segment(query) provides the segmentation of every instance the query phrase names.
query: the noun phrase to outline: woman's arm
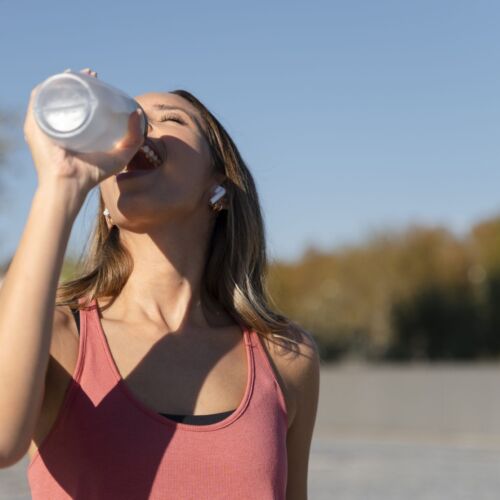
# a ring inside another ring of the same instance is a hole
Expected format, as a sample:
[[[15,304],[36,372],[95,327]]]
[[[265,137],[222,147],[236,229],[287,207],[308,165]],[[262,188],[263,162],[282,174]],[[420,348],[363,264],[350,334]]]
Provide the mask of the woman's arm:
[[[48,363],[53,327],[56,290],[66,248],[74,221],[83,202],[84,197],[71,192],[66,185],[54,185],[52,189],[47,186],[36,191],[26,226],[19,245],[0,290],[0,409],[0,468],[10,466],[23,456],[27,449],[40,411],[45,389],[45,377]]]
[[[24,124],[25,139],[30,148],[38,179],[38,184],[23,234],[0,290],[0,468],[8,467],[20,459],[28,449],[42,406],[53,331],[58,325],[55,303],[58,283],[64,256],[74,221],[90,190],[128,164],[144,140],[138,113],[131,113],[129,120],[129,133],[111,152],[80,155],[76,155],[54,144],[40,129],[34,120],[33,105],[36,88],[32,92]]]
[[[310,448],[317,411],[319,395],[320,369],[320,360],[318,348],[310,333],[303,331],[303,342],[300,348],[300,354],[289,366],[288,378],[291,382],[295,394],[296,412],[287,435],[288,475],[286,500],[307,500],[308,469]]]

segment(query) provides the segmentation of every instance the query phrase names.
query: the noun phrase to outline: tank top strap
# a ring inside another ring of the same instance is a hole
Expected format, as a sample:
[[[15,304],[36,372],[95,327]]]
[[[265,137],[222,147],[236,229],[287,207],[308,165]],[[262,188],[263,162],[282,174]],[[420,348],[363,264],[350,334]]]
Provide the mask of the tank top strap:
[[[244,338],[245,346],[253,347],[257,346],[255,344],[255,339],[254,337],[255,333],[252,328],[248,327],[244,322],[237,317],[235,317],[236,322],[238,323],[241,329],[244,333]],[[253,353],[252,351],[252,355],[253,357]]]
[[[245,326],[244,329],[244,339],[245,345],[251,348],[253,348],[256,346],[254,336],[255,334],[252,329]]]
[[[259,335],[255,329],[248,326],[244,324],[241,320],[237,320],[240,326],[245,333],[244,337],[245,345],[251,347],[251,353],[254,358],[257,357],[260,365],[265,365],[265,370],[271,369],[271,375],[273,374],[268,357],[267,357],[262,341],[259,337]]]
[[[78,367],[76,380],[94,404],[97,404],[111,392],[116,387],[119,382],[119,375],[115,371],[106,343],[107,342],[100,329],[101,327],[96,299],[92,299],[88,305],[80,309],[80,346],[77,364]],[[85,299],[81,298],[78,303],[82,304],[85,303]]]
[[[275,392],[281,410],[286,419],[288,418],[287,411],[287,407],[285,395],[275,372],[276,368],[273,367],[272,358],[259,335],[253,328],[248,328],[249,335],[248,336],[255,367],[258,390],[262,391],[264,386],[268,388],[272,387]]]

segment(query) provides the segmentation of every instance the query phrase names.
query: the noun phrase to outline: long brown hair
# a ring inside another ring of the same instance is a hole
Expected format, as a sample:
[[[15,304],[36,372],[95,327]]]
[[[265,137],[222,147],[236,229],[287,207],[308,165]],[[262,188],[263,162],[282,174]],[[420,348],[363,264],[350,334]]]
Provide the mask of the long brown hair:
[[[268,268],[264,223],[254,179],[229,134],[210,111],[195,97],[184,89],[170,92],[189,101],[199,112],[204,122],[206,130],[202,132],[210,148],[214,170],[224,174],[228,209],[218,212],[208,251],[204,273],[202,293],[223,308],[232,316],[250,328],[266,336],[278,337],[297,345],[302,329],[297,324],[276,311],[264,283]],[[88,248],[80,260],[81,273],[78,277],[58,285],[56,305],[67,305],[74,309],[81,307],[78,301],[81,297],[86,297],[85,307],[95,298],[105,297],[117,298],[133,269],[133,258],[121,242],[118,226],[113,225],[110,230],[101,212],[105,209],[103,198],[99,193],[99,210]]]

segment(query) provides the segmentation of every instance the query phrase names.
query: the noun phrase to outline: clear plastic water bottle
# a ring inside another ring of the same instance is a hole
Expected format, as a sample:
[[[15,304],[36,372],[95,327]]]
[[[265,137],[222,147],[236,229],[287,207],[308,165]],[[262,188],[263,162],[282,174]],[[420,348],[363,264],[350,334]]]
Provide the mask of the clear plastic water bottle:
[[[84,73],[79,73],[69,70],[50,77],[40,84],[36,92],[33,107],[35,119],[40,127],[54,142],[68,150],[81,153],[109,152],[127,134],[130,115],[141,106],[135,100],[120,90],[95,78]],[[143,112],[141,116],[142,121],[141,126],[145,136],[147,132],[147,119]]]

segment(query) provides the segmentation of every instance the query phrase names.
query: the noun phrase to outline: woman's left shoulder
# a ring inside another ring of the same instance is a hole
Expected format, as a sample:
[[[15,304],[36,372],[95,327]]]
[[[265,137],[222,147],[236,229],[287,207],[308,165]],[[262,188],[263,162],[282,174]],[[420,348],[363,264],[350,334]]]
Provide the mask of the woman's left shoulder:
[[[289,383],[291,383],[295,393],[299,399],[304,392],[309,392],[314,385],[319,382],[320,360],[319,348],[316,341],[313,336],[309,331],[298,325],[293,325],[290,329],[291,336],[296,342],[294,351],[295,355],[291,357],[291,361],[286,364],[286,375]]]
[[[285,336],[273,336],[273,340],[267,339],[266,346],[276,368],[286,388],[292,420],[295,416],[298,407],[319,393],[319,385],[320,367],[321,363],[318,345],[312,334],[298,324],[293,324],[288,329]]]

